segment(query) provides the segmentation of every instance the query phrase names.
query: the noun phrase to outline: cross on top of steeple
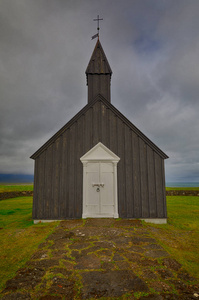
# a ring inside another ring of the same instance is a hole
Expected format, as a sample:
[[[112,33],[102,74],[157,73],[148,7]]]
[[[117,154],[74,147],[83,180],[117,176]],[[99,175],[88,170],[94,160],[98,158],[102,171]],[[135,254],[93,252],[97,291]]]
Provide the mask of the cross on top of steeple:
[[[99,28],[100,30],[99,23],[102,19],[103,21],[103,18],[99,18],[99,14],[97,17],[97,19],[93,19],[93,21],[97,21],[97,27],[98,33],[93,36],[92,35],[92,40],[96,38],[97,36],[99,40]]]
[[[100,30],[99,23],[102,19],[103,21],[103,18],[99,18],[99,14],[97,17],[97,19],[93,19],[93,21],[97,21],[97,25],[98,35],[99,38],[99,28]]]

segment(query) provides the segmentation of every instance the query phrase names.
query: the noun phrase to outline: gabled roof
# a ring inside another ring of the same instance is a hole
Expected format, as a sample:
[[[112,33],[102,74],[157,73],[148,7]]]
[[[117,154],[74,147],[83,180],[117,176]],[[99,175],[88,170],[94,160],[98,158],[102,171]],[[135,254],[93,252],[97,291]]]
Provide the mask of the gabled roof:
[[[90,60],[85,73],[88,77],[88,74],[112,74],[112,71],[109,64],[99,39],[98,40],[96,44]]]
[[[56,139],[60,136],[84,114],[97,102],[99,101],[101,102],[107,107],[130,128],[147,144],[157,153],[164,159],[168,158],[168,156],[159,148],[148,138],[135,126],[118,110],[101,95],[99,94],[94,100],[90,102],[81,110],[65,125],[55,134],[41,147],[29,158],[35,159],[52,144],[56,141]]]

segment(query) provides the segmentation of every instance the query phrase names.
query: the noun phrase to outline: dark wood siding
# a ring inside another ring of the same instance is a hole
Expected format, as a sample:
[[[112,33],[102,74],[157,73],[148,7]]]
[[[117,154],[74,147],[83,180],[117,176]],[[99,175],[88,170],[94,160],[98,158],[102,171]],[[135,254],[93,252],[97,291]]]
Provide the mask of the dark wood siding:
[[[117,115],[102,102],[97,101],[69,127],[50,145],[36,158],[35,169],[33,216],[34,219],[55,219],[78,218],[82,218],[83,180],[83,166],[79,158],[82,156],[99,142],[101,142],[113,152],[121,158],[118,164],[118,198],[119,216],[123,218],[166,218],[166,212],[165,188],[164,175],[164,160]]]

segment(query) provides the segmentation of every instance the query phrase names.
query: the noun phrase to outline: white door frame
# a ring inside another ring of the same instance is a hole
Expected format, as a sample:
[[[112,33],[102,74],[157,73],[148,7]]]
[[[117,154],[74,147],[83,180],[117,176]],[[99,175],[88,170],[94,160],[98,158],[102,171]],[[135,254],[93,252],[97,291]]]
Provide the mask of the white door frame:
[[[118,210],[118,204],[117,183],[117,163],[119,162],[120,158],[104,145],[100,142],[96,145],[85,154],[80,159],[83,164],[83,211],[82,218],[93,217],[87,214],[86,201],[87,176],[87,167],[88,163],[99,163],[103,162],[104,163],[108,162],[113,164],[114,183],[113,187],[114,207],[114,212],[113,216],[114,218],[118,218],[119,217]],[[100,215],[94,217],[102,218],[107,216]]]

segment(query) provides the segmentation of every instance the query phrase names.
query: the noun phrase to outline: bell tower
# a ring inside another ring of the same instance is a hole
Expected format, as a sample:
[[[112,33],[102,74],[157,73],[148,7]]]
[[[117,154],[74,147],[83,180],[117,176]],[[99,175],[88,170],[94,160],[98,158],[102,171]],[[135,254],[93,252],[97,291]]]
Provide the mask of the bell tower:
[[[96,44],[92,55],[85,73],[86,73],[88,89],[88,103],[94,99],[98,94],[101,94],[107,101],[111,102],[110,88],[112,71],[109,64],[101,44],[98,37],[98,40]]]

